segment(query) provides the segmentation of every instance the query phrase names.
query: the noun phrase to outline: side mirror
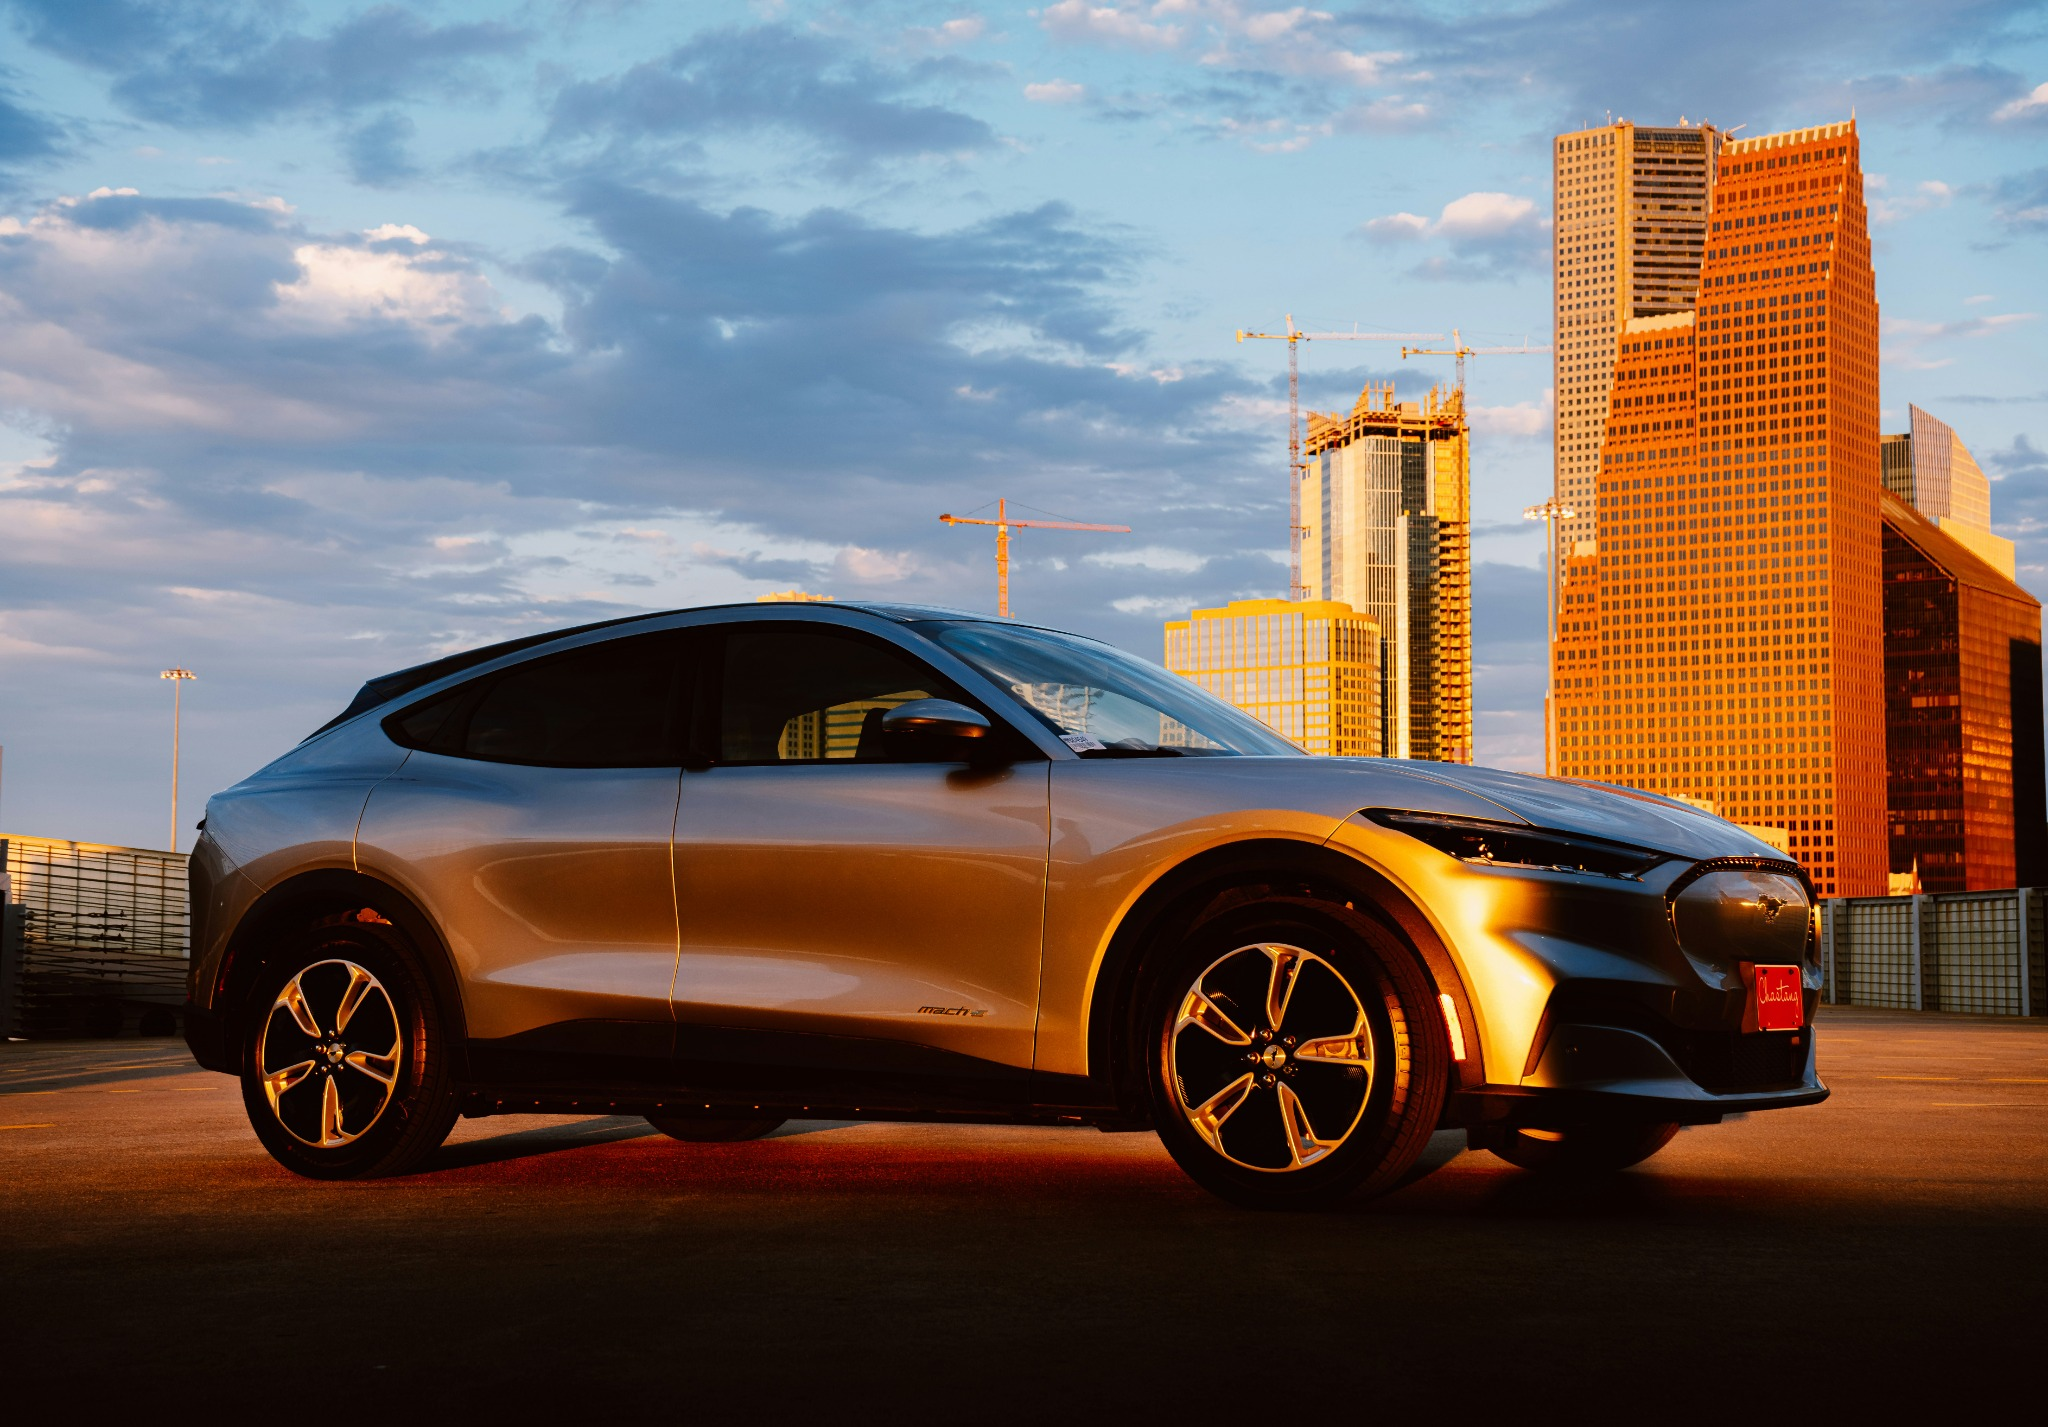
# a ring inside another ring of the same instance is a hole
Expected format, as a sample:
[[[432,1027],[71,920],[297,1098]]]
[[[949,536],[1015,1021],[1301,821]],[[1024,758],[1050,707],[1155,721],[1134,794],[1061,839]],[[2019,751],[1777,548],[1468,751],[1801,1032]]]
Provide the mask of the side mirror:
[[[985,747],[992,728],[987,718],[977,711],[955,701],[931,698],[909,701],[885,712],[881,721],[881,730],[885,738],[903,748],[937,748],[950,741],[972,740]]]

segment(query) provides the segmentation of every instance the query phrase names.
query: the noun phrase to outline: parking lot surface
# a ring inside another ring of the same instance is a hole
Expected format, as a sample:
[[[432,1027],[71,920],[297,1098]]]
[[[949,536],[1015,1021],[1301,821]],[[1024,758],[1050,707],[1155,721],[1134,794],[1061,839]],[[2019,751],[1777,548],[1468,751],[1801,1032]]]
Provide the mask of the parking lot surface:
[[[1827,1104],[1690,1131],[1642,1168],[1589,1186],[1546,1183],[1438,1136],[1439,1169],[1391,1197],[1329,1215],[1255,1215],[1219,1204],[1181,1177],[1153,1136],[1061,1129],[802,1123],[748,1145],[681,1145],[630,1118],[466,1120],[425,1171],[399,1180],[333,1185],[293,1179],[257,1148],[232,1081],[196,1069],[174,1040],[0,1044],[0,1400],[102,1419],[117,1412],[233,1421],[254,1410],[289,1421],[533,1420],[606,1407],[681,1419],[1046,1421],[1048,1415],[1287,1423],[1406,1415],[1634,1416],[1734,1423],[1862,1412],[1882,1420],[2001,1399],[2038,1405],[2048,1283],[2048,1023],[1828,1009],[1821,1025]]]

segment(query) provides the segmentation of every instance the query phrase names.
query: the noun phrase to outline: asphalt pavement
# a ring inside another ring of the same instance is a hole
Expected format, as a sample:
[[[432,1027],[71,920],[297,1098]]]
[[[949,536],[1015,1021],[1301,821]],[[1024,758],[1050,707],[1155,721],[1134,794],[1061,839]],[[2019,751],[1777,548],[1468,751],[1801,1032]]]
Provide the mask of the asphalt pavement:
[[[1687,1131],[1644,1167],[1594,1184],[1555,1185],[1438,1136],[1435,1172],[1388,1198],[1324,1215],[1260,1215],[1225,1207],[1184,1180],[1152,1136],[1060,1129],[805,1123],[748,1145],[682,1145],[627,1117],[466,1120],[424,1172],[393,1181],[332,1185],[294,1179],[256,1146],[232,1081],[197,1069],[173,1040],[0,1045],[0,1410],[84,1418],[314,1422],[578,1420],[601,1413],[697,1421],[1239,1421],[1261,1427],[1407,1416],[1749,1421],[1855,1415],[1883,1422],[1992,1404],[2038,1421],[2048,1400],[2048,1023],[1829,1008],[1820,1027],[1827,1104]]]

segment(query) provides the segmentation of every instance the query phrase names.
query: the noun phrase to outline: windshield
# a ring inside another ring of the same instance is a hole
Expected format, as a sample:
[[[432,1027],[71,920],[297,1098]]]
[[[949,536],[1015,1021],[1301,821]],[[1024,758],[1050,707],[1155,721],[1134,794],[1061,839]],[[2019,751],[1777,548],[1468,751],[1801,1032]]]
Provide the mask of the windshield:
[[[1105,644],[1039,629],[976,622],[942,627],[936,634],[938,642],[1018,697],[1071,748],[1084,757],[1236,755],[1301,755],[1301,750],[1253,718],[1167,670]]]

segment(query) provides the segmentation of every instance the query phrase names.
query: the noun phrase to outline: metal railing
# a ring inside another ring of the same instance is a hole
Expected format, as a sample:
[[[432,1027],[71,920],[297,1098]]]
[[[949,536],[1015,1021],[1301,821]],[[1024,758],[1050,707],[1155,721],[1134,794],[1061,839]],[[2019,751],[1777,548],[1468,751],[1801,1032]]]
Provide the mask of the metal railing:
[[[1837,1004],[2014,1016],[2048,1016],[2048,911],[2042,887],[1979,892],[1828,900],[1821,903],[1821,939],[1826,1001]]]
[[[174,1026],[175,1009],[183,1003],[189,954],[185,855],[168,852],[12,835],[0,838],[9,891],[7,915],[0,919],[0,1034],[31,1037],[162,1032]]]

